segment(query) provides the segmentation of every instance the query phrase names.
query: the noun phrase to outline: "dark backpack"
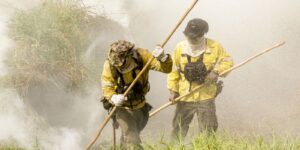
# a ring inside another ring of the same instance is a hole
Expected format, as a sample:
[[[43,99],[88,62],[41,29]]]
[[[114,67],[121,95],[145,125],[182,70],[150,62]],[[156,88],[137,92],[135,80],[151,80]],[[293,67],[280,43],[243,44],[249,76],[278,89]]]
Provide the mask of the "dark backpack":
[[[195,62],[191,62],[191,56],[186,54],[182,54],[182,57],[187,57],[188,63],[185,65],[184,70],[180,69],[180,72],[184,74],[185,79],[189,82],[190,82],[190,90],[191,88],[191,83],[195,83],[200,84],[204,83],[206,77],[208,73],[208,71],[203,61],[203,57],[204,53],[200,55],[198,60]]]

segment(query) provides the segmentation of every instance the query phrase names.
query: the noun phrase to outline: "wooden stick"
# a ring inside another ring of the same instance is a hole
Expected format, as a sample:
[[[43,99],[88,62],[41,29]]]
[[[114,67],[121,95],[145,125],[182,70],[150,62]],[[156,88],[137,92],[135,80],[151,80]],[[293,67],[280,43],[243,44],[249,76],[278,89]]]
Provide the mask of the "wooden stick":
[[[254,59],[268,52],[285,44],[285,42],[281,42],[277,44],[272,47],[271,47],[267,49],[263,50],[255,55],[251,57],[250,57],[243,62],[225,71],[220,74],[220,76],[221,76],[230,72],[231,71],[232,71],[244,65]],[[168,107],[173,104],[174,104],[184,97],[188,96],[189,95],[198,90],[206,84],[203,84],[193,89],[188,93],[181,96],[177,98],[172,102],[169,102],[160,107],[149,114],[150,117],[154,116],[156,114],[162,110]]]
[[[113,150],[116,150],[116,130],[114,126],[114,123],[112,123],[113,133]]]
[[[101,133],[108,122],[113,114],[116,110],[117,107],[115,105],[109,114],[105,119],[104,121],[99,127],[97,131],[97,133],[93,140],[86,146],[86,150],[89,150],[96,141],[101,134]],[[198,1],[199,0],[194,0],[194,2],[192,4],[180,19],[176,25],[168,36],[161,45],[161,47],[164,47],[169,40],[175,32],[186,17],[189,13],[194,7]],[[125,97],[133,87],[138,80],[141,76],[147,69],[148,67],[155,58],[153,56],[145,65],[143,68],[132,83],[131,84],[125,92],[124,95]]]

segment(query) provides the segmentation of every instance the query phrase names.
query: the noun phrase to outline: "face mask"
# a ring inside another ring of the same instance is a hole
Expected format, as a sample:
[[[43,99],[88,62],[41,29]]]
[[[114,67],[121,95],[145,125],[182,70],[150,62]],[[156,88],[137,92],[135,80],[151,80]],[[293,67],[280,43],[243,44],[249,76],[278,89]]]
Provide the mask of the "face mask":
[[[120,71],[118,72],[125,73],[126,73],[132,70],[136,67],[137,67],[137,65],[133,59],[132,57],[127,57],[123,65],[119,67],[115,67]]]
[[[111,51],[109,55],[109,60],[112,65],[116,67],[122,67],[120,66],[124,65],[126,58],[127,56],[128,58],[128,54],[127,50],[126,52],[121,52],[117,53],[113,51]]]
[[[202,43],[205,39],[204,36],[199,37],[191,38],[187,37],[187,42],[188,40],[189,44],[193,45],[197,45]]]

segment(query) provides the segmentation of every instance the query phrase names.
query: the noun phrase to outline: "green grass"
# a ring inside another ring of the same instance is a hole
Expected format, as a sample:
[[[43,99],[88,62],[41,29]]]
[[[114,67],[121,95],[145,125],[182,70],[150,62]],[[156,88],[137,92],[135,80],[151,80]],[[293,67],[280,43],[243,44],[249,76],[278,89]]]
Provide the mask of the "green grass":
[[[16,140],[10,139],[8,137],[8,139],[0,141],[0,150],[27,150],[27,149],[19,145],[17,141]],[[31,150],[40,150],[38,143],[38,139],[36,139],[36,143],[34,143],[30,149]]]
[[[156,141],[148,142],[150,141],[144,141],[143,146],[145,150],[300,150],[300,138],[296,136],[280,135],[263,136],[257,135],[244,135],[232,134],[221,132],[223,133],[217,133],[210,136],[206,134],[202,134],[193,139],[189,140],[182,141],[178,140],[171,142],[162,137]],[[0,145],[0,150],[24,150],[24,148],[21,148],[16,145]],[[107,146],[99,146],[98,149],[103,150],[109,150],[114,148],[109,145],[108,147],[109,143],[107,143]],[[40,149],[35,146],[31,149]],[[118,146],[116,150],[121,150]],[[190,141],[186,143],[185,141]]]
[[[180,140],[175,141],[171,142],[166,140],[162,138],[157,141],[151,142],[144,142],[143,147],[144,145],[145,150],[300,150],[300,141],[299,137],[291,136],[277,135],[267,136],[253,135],[249,136],[243,135],[245,136],[235,134],[223,133],[219,133],[209,136],[206,134],[202,134],[193,139],[188,142],[184,142]],[[103,147],[99,149],[112,149],[112,147],[108,147],[104,148]]]
[[[18,147],[18,146],[14,144],[8,145],[4,144],[0,144],[0,150],[26,150],[24,148]]]

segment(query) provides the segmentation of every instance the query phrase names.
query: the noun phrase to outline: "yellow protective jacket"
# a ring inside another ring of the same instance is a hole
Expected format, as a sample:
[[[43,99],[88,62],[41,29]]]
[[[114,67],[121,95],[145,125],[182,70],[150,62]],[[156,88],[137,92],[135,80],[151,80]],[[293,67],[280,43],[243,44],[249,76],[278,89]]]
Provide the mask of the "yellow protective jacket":
[[[187,47],[187,41],[182,41],[176,45],[175,49],[173,53],[173,58],[174,66],[172,72],[168,76],[168,89],[177,92],[182,95],[189,93],[190,82],[186,80],[183,73],[179,72],[179,68],[183,69],[188,62],[187,58],[180,55],[185,52],[185,48]],[[233,66],[233,62],[230,57],[225,51],[221,44],[211,39],[206,39],[207,44],[207,48],[204,53],[203,57],[203,61],[208,71],[214,71],[219,74]],[[211,83],[200,89],[192,94],[181,99],[180,101],[188,102],[192,102],[211,99],[215,97],[217,91],[217,87],[215,83]],[[191,62],[196,62],[199,57],[191,57]],[[191,89],[195,88],[198,84],[192,82]]]
[[[105,98],[111,102],[110,100],[113,94],[116,94],[117,85],[117,81],[114,78],[114,76],[112,72],[112,67],[108,60],[105,60],[103,70],[101,78],[101,83],[103,95]],[[148,82],[148,78],[149,70],[153,70],[158,71],[165,73],[170,73],[172,70],[172,66],[173,62],[170,56],[165,62],[161,62],[155,59],[153,60],[147,69],[140,78],[138,82],[142,83],[146,83]],[[153,56],[148,50],[140,48],[136,49],[140,56],[144,66]],[[136,109],[141,108],[145,105],[145,101],[135,101],[130,105],[131,104],[127,101],[126,101],[123,108],[130,109]],[[127,73],[123,74],[122,73],[125,84],[129,84],[134,80],[132,76],[132,72],[135,70],[136,71],[136,75],[138,75],[140,71],[139,69],[135,69]],[[146,94],[149,90],[149,86],[144,86],[142,90]],[[129,106],[133,106],[132,108],[128,107]]]

